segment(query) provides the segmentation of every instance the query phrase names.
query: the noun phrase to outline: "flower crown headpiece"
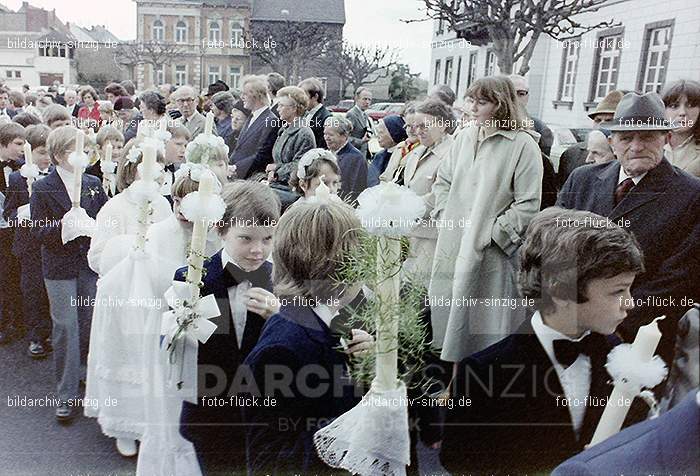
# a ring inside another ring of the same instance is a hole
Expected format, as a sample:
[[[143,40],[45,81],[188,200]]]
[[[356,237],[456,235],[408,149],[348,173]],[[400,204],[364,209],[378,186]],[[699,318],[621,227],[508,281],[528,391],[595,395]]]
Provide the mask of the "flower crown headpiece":
[[[299,160],[297,168],[297,177],[300,179],[307,179],[306,169],[315,161],[319,159],[324,159],[329,160],[337,164],[337,157],[331,152],[324,149],[316,148],[318,149],[313,149],[305,153]]]

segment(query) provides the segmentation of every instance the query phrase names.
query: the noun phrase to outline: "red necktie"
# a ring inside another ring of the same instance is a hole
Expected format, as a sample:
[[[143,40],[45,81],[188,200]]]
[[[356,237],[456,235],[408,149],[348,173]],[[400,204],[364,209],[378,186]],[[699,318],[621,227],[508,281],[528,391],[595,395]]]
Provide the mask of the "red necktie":
[[[635,185],[632,178],[627,178],[616,187],[614,195],[615,202],[616,207],[628,193]]]

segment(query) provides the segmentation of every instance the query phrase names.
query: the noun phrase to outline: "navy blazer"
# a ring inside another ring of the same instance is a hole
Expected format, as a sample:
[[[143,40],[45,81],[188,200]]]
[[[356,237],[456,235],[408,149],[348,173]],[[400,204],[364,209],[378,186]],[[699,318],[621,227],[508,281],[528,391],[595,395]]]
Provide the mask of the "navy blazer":
[[[33,183],[33,194],[30,199],[30,206],[33,234],[41,245],[42,266],[44,278],[52,280],[66,280],[76,278],[81,268],[87,267],[87,254],[90,244],[90,237],[80,237],[73,240],[64,245],[61,240],[61,220],[71,207],[71,201],[62,180],[55,168],[45,177]],[[95,218],[100,209],[108,200],[102,187],[100,180],[93,176],[83,173],[80,203],[90,217]]]
[[[237,388],[232,387],[240,365],[253,348],[257,342],[265,321],[260,315],[248,311],[241,347],[238,346],[235,329],[231,318],[229,297],[222,265],[221,250],[204,262],[203,286],[201,290],[201,296],[213,294],[216,299],[221,315],[210,320],[218,327],[205,344],[200,344],[198,351],[198,403],[202,403],[199,397],[221,397],[227,399],[238,392]],[[200,432],[205,429],[199,425],[209,423],[240,422],[240,409],[234,405],[218,406],[206,406],[184,402],[181,420],[181,433],[191,441],[198,439],[193,437],[194,433]],[[271,273],[272,265],[268,262],[264,262],[262,266],[269,277],[262,288],[272,291]],[[187,266],[177,270],[174,280],[185,282]]]
[[[18,208],[29,203],[29,196],[27,184],[27,180],[18,170],[10,174],[6,194],[5,206],[3,212],[3,217],[9,222],[11,226],[16,224]],[[40,245],[31,236],[31,228],[27,226],[14,226],[15,230],[12,251],[15,256],[22,257],[34,257],[39,260],[40,254]],[[54,166],[50,164],[49,171],[53,170]]]
[[[345,355],[339,349],[339,340],[309,306],[283,305],[279,313],[269,319],[257,344],[244,363],[250,368],[257,389],[262,394],[276,399],[275,406],[245,406],[246,423],[249,423],[246,448],[249,474],[292,474],[326,474],[330,469],[317,457],[312,440],[314,432],[353,407],[359,401],[361,394],[346,374],[347,362]]]
[[[700,413],[695,391],[692,391],[676,406],[656,419],[648,420],[630,427],[570,459],[555,469],[552,476],[571,476],[644,475],[696,475],[700,474]]]
[[[592,437],[605,405],[587,406],[583,422],[577,439],[567,406],[562,403],[565,395],[554,366],[541,345],[528,318],[515,333],[460,362],[452,387],[453,408],[448,411],[444,432],[441,454],[441,460],[446,469],[454,474],[473,473],[532,474],[551,470],[558,464],[582,450]],[[611,347],[606,337],[596,333],[599,351],[591,361],[591,383],[589,395],[602,401],[611,393],[612,387],[608,382],[609,377],[604,369],[605,358]],[[639,421],[641,406],[634,406],[627,421]],[[461,399],[471,399],[468,407]]]
[[[248,118],[239,135],[235,150],[231,154],[229,160],[230,164],[236,165],[238,178],[245,179],[258,172],[263,172],[267,164],[273,163],[272,150],[282,121],[267,107],[251,125],[250,121],[252,116]]]
[[[341,186],[339,192],[339,196],[347,201],[354,202],[362,191],[367,188],[368,167],[368,163],[363,154],[354,146],[349,141],[335,154],[338,158],[338,163],[341,173]]]
[[[614,194],[620,170],[620,162],[614,161],[606,164],[581,166],[573,170],[558,196],[557,205],[566,208],[591,211],[624,225],[632,232],[638,241],[644,254],[645,271],[637,276],[631,290],[633,298],[645,300],[650,296],[672,297],[675,301],[672,306],[655,305],[640,305],[631,311],[617,330],[628,340],[632,340],[640,326],[645,325],[659,315],[679,318],[692,304],[681,300],[691,298],[700,303],[700,286],[696,283],[700,272],[700,180],[673,166],[664,157],[659,165],[650,171],[628,194],[618,205],[614,206]]]

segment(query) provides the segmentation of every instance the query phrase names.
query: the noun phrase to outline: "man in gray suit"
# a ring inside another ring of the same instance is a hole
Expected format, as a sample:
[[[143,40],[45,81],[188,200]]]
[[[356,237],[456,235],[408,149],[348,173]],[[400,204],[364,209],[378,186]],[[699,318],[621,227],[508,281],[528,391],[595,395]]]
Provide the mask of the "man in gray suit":
[[[350,121],[353,127],[349,141],[355,147],[362,152],[363,156],[367,159],[368,143],[374,131],[371,120],[365,111],[369,108],[372,102],[372,93],[366,88],[361,86],[356,89],[354,97],[355,104],[346,114],[346,118]]]
[[[193,88],[185,85],[178,88],[172,95],[182,116],[177,119],[181,124],[187,128],[191,135],[192,141],[198,135],[204,131],[206,119],[202,114],[198,112],[196,108],[197,98],[197,94]],[[212,131],[213,135],[218,135],[215,126]]]

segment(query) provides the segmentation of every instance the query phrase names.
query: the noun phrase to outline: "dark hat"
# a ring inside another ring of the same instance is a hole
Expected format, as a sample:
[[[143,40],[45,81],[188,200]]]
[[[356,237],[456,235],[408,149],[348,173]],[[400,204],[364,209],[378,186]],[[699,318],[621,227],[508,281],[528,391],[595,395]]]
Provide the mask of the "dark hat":
[[[233,107],[238,110],[242,112],[247,116],[251,116],[251,111],[248,109],[244,107],[243,102],[242,100],[239,100],[234,103]]]
[[[665,106],[660,96],[656,93],[652,92],[641,95],[631,92],[623,97],[616,108],[613,121],[601,124],[600,127],[614,132],[631,131],[667,131],[675,129],[665,117]]]
[[[404,140],[408,138],[405,129],[405,123],[401,116],[395,115],[388,115],[390,116],[385,116],[382,120],[394,142],[398,144],[399,143]]]
[[[217,81],[209,85],[208,88],[206,96],[208,97],[218,92],[224,91],[228,91],[229,89],[228,85],[224,82],[220,80],[217,80]]]
[[[114,111],[118,111],[124,109],[133,109],[134,107],[134,103],[132,99],[130,97],[126,96],[120,96],[115,100],[114,107]]]

